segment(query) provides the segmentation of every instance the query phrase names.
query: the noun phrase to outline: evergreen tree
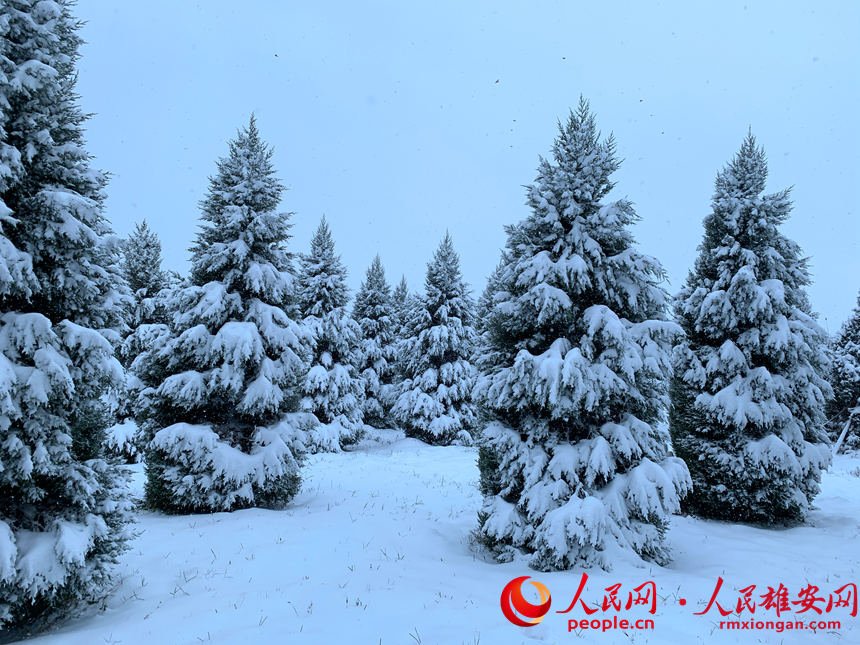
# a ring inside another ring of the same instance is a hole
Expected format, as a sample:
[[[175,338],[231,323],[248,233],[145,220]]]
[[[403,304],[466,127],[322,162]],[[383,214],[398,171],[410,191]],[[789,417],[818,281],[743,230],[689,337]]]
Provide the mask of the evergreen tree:
[[[130,234],[123,247],[123,258],[122,269],[124,277],[132,292],[139,297],[153,296],[165,285],[166,277],[161,267],[162,261],[162,246],[157,234],[148,225],[144,219],[141,223],[136,223],[134,231]]]
[[[394,388],[392,393],[396,401],[399,385],[406,377],[406,353],[404,348],[406,341],[406,326],[409,319],[410,309],[413,305],[413,296],[409,291],[405,276],[403,276],[392,294],[392,319],[394,334],[393,344],[394,348],[394,359],[392,364]]]
[[[119,358],[125,367],[129,368],[138,354],[146,349],[145,334],[137,333],[137,329],[144,325],[168,322],[162,299],[156,297],[159,291],[167,285],[168,276],[161,268],[161,242],[145,221],[135,225],[134,231],[122,245],[121,272],[133,296],[126,315],[128,334],[119,347]],[[142,384],[132,371],[128,369],[122,394],[117,404],[117,424],[109,428],[106,444],[108,453],[124,460],[128,463],[136,463],[143,459],[142,439],[132,423],[126,420],[132,415],[131,404],[142,388]]]
[[[406,374],[393,413],[407,434],[433,444],[470,443],[476,422],[475,408],[470,397],[475,375],[471,362],[474,345],[474,306],[461,275],[459,258],[454,249],[451,237],[447,232],[427,269],[424,295],[416,300],[411,310],[404,347]]]
[[[202,224],[192,248],[192,266],[188,284],[172,291],[167,309],[173,312],[169,327],[155,324],[148,327],[152,348],[138,357],[134,366],[147,386],[139,395],[137,416],[148,443],[146,499],[150,506],[171,512],[227,511],[248,506],[281,507],[298,491],[299,479],[295,451],[301,449],[301,434],[287,414],[298,407],[300,381],[304,373],[302,329],[289,315],[295,280],[287,247],[291,215],[277,211],[283,188],[274,175],[271,150],[261,139],[253,117],[229,144],[229,154],[220,160],[202,204]]]
[[[353,315],[361,329],[363,338],[361,346],[359,370],[364,382],[363,416],[366,424],[379,428],[387,425],[390,408],[393,404],[392,395],[393,364],[395,357],[394,313],[390,287],[387,283],[380,256],[376,255],[356,296]]]
[[[476,330],[479,335],[483,335],[487,329],[487,322],[493,309],[495,295],[498,289],[500,279],[505,268],[506,256],[502,253],[502,258],[488,278],[486,286],[477,303],[476,312]]]
[[[857,304],[852,313],[832,342],[830,347],[831,361],[830,382],[833,388],[834,395],[828,406],[829,426],[833,440],[837,440],[850,416],[854,414],[851,426],[844,441],[846,445],[852,448],[860,448],[860,295],[858,295]]]
[[[175,283],[173,275],[162,269],[162,246],[157,234],[148,225],[145,219],[143,222],[135,224],[135,228],[123,245],[121,271],[134,297],[133,305],[128,318],[131,333],[140,325],[167,322],[168,318],[163,303],[155,298],[161,290]],[[139,352],[132,348],[123,347],[122,357],[128,365]]]
[[[629,226],[638,219],[629,200],[603,201],[614,185],[610,177],[619,166],[612,137],[601,141],[592,112],[584,98],[565,125],[560,124],[550,160],[541,160],[536,180],[528,189],[529,216],[519,224],[507,227],[507,247],[487,295],[479,379],[474,392],[490,422],[484,425],[479,453],[480,487],[485,496],[476,537],[501,560],[511,559],[517,549],[532,554],[531,565],[540,571],[609,565],[624,553],[659,562],[669,559],[664,537],[671,514],[679,509],[679,498],[689,490],[689,475],[682,461],[669,455],[668,436],[658,425],[665,420],[671,344],[679,329],[666,320],[668,297],[660,285],[665,273],[657,260],[637,252]]]
[[[676,316],[688,337],[675,348],[675,377],[672,389],[671,431],[676,451],[689,465],[696,494],[687,498],[686,507],[701,516],[734,520],[772,522],[802,519],[819,488],[821,471],[829,461],[822,410],[831,389],[823,378],[825,336],[812,317],[804,287],[810,282],[807,262],[797,244],[782,235],[778,226],[787,219],[791,206],[788,190],[763,195],[767,173],[765,155],[750,133],[734,159],[717,175],[711,213],[704,219],[704,236],[694,268],[675,302]]]
[[[410,294],[405,276],[402,276],[400,281],[392,293],[392,324],[394,325],[395,333],[399,335],[408,318],[409,302],[409,298]]]
[[[363,431],[362,401],[364,386],[359,373],[361,329],[347,311],[349,296],[346,283],[347,273],[339,255],[335,251],[335,244],[324,216],[311,241],[310,253],[301,257],[301,282],[299,303],[305,325],[311,337],[312,357],[303,392],[302,408],[314,414],[320,422],[329,428],[330,433],[319,449],[336,450],[359,439]]]
[[[190,284],[184,282],[175,271],[161,272],[161,281],[152,282],[150,287],[139,289],[136,293],[129,318],[131,332],[124,340],[120,350],[120,358],[126,366],[124,396],[117,412],[118,423],[109,429],[106,447],[110,453],[130,463],[143,461],[150,436],[140,427],[130,419],[143,404],[137,401],[145,389],[158,387],[169,374],[154,360],[157,355],[154,349],[162,347],[169,337],[174,303],[173,297],[176,289]]]
[[[91,168],[83,139],[84,115],[77,104],[75,68],[80,44],[78,21],[70,15],[68,2],[9,0],[0,5],[0,437],[0,628],[6,636],[26,636],[83,601],[105,594],[111,567],[129,540],[130,505],[124,472],[103,458],[102,444],[112,412],[107,402],[122,382],[122,368],[114,357],[113,344],[118,341],[128,294],[116,267],[118,245],[103,214],[105,175]]]

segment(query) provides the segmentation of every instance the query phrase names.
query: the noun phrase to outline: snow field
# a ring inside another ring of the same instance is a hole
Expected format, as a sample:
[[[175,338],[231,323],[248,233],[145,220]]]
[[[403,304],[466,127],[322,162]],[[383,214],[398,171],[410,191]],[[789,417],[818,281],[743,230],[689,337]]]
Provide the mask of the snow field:
[[[543,573],[527,569],[524,560],[503,565],[486,562],[472,550],[469,539],[481,501],[477,486],[476,451],[468,447],[431,447],[393,431],[380,431],[348,453],[311,455],[303,467],[303,490],[283,512],[257,509],[207,515],[172,516],[140,511],[136,528],[140,533],[118,568],[119,584],[101,612],[94,607],[54,632],[28,642],[40,645],[247,643],[503,645],[538,642],[663,643],[855,643],[860,637],[856,621],[841,609],[821,617],[842,620],[841,632],[720,631],[717,610],[696,617],[712,594],[718,575],[726,580],[718,601],[725,607],[734,607],[738,589],[756,583],[758,592],[783,582],[793,595],[808,581],[821,587],[824,596],[846,582],[857,581],[860,528],[860,457],[841,456],[825,475],[821,494],[806,526],[775,530],[675,516],[668,537],[675,560],[667,567],[621,561],[610,573],[591,568],[583,597],[590,606],[601,602],[605,587],[620,582],[622,603],[630,589],[648,580],[655,580],[659,598],[653,631],[567,631],[567,619],[586,617],[581,608],[562,616],[578,586],[582,571]],[[514,577],[528,575],[548,586],[553,596],[553,608],[540,625],[523,629],[507,623],[499,608],[501,588]],[[143,484],[142,466],[134,466],[136,488]],[[619,618],[652,617],[632,611],[619,613]],[[757,619],[775,619],[773,612],[758,611]]]

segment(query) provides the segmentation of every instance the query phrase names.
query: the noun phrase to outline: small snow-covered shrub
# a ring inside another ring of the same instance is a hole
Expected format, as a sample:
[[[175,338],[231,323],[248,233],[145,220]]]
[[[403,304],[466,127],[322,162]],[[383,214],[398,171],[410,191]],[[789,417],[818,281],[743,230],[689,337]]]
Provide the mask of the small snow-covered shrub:
[[[269,428],[260,428],[251,437],[248,445],[240,449],[226,442],[208,426],[179,423],[160,430],[153,439],[150,446],[146,495],[148,502],[157,508],[176,513],[227,511],[254,506],[269,508],[283,508],[298,491],[301,483],[297,462],[289,444],[295,445],[294,433],[288,421]]]

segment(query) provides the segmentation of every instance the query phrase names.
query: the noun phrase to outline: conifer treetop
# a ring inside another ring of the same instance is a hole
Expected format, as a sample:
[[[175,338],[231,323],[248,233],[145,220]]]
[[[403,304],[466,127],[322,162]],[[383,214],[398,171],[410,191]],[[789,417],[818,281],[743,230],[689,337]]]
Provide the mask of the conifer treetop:
[[[768,172],[766,155],[762,147],[758,145],[755,137],[750,128],[740,148],[731,161],[719,172],[715,181],[716,189],[715,201],[721,197],[753,197],[764,191]]]
[[[162,259],[162,247],[159,237],[149,226],[145,218],[140,222],[135,224],[135,228],[124,244],[122,269],[124,277],[132,293],[136,293],[141,289],[147,289],[147,295],[152,296],[166,284],[166,277],[161,269]]]
[[[468,294],[468,285],[462,281],[459,256],[454,248],[453,241],[450,234],[447,230],[445,236],[434,253],[432,261],[428,265],[425,280],[425,302],[428,310],[434,317],[438,316],[440,323],[444,324],[449,316],[462,318],[463,324],[470,324],[472,315],[471,304]]]
[[[405,275],[402,275],[400,281],[394,289],[393,296],[396,300],[400,300],[404,301],[408,295],[408,287]]]
[[[261,140],[253,114],[248,125],[239,130],[235,139],[229,141],[229,154],[218,161],[216,174],[211,178],[208,193],[200,203],[203,223],[192,248],[191,283],[200,287],[211,281],[223,282],[228,290],[282,304],[288,297],[292,285],[291,256],[286,250],[292,213],[276,212],[284,187],[276,177],[272,162],[273,150]]]
[[[558,137],[553,141],[552,151],[553,157],[559,168],[567,179],[567,187],[571,192],[570,197],[578,203],[587,202],[597,202],[607,195],[616,185],[608,179],[620,166],[620,161],[615,157],[616,146],[613,134],[601,142],[601,134],[597,127],[595,114],[591,111],[589,101],[581,96],[577,108],[571,111],[566,123],[558,122]],[[548,163],[545,159],[541,159],[541,170]]]
[[[502,266],[494,274],[495,304],[506,303],[504,315],[494,310],[484,326],[488,341],[503,353],[497,359],[506,364],[521,348],[537,353],[544,351],[562,335],[577,336],[582,332],[583,312],[587,307],[604,306],[621,319],[636,321],[665,318],[668,296],[662,284],[666,274],[657,260],[638,251],[629,227],[639,219],[629,200],[601,201],[615,186],[610,176],[619,166],[612,137],[602,140],[587,101],[582,99],[565,124],[559,124],[559,131],[552,148],[552,160],[541,158],[536,179],[527,189],[527,203],[531,210],[523,221],[506,227],[508,238]]]
[[[764,316],[772,319],[780,315],[803,316],[805,323],[817,328],[804,286],[812,283],[807,260],[798,244],[780,232],[779,225],[788,219],[792,207],[789,188],[770,194],[764,194],[768,171],[766,155],[750,130],[732,160],[717,174],[711,212],[704,219],[704,235],[694,267],[676,301],[676,314],[688,323],[687,333],[702,333],[716,341],[725,339],[728,333],[760,325]]]
[[[375,335],[378,331],[379,321],[382,317],[387,317],[391,315],[391,307],[392,301],[391,290],[386,278],[380,255],[378,253],[367,270],[365,279],[362,283],[355,299],[354,316],[361,326],[365,334],[371,334]],[[370,321],[376,321],[373,329],[366,328]]]
[[[347,271],[340,257],[335,251],[335,244],[326,218],[324,215],[311,240],[310,252],[302,257],[302,284],[300,302],[303,315],[321,317],[338,308],[345,307],[349,299],[349,291],[346,283]]]
[[[849,318],[844,322],[836,336],[836,341],[843,343],[851,342],[856,344],[860,344],[860,293],[858,293],[855,306]]]

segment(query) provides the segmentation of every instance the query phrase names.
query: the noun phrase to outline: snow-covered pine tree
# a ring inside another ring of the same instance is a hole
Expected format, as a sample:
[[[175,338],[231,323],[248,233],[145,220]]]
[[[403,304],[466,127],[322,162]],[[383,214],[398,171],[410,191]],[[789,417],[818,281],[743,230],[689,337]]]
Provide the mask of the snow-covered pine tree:
[[[736,521],[779,522],[802,519],[819,489],[821,471],[829,462],[822,410],[831,390],[822,375],[826,337],[812,316],[805,289],[810,280],[807,263],[797,244],[780,233],[779,225],[787,219],[791,206],[788,190],[764,195],[767,167],[765,155],[750,132],[734,159],[717,174],[711,212],[704,220],[704,235],[695,264],[675,302],[676,317],[688,336],[675,348],[670,427],[675,449],[690,467],[695,493],[687,498],[684,507],[702,516]]]
[[[834,395],[828,406],[829,429],[833,440],[837,440],[853,412],[852,422],[843,445],[856,449],[860,447],[860,295],[858,295],[857,305],[832,342],[830,348],[831,362],[830,379],[833,389]]]
[[[493,272],[488,276],[487,283],[483,292],[478,300],[476,308],[476,331],[480,337],[487,330],[486,323],[494,306],[494,300],[498,285],[506,263],[506,255],[502,252],[502,257]]]
[[[118,245],[102,212],[105,176],[92,168],[83,140],[84,115],[76,104],[75,69],[80,42],[79,23],[69,12],[69,2],[9,0],[0,4],[0,436],[0,629],[6,637],[27,635],[81,602],[104,594],[112,566],[129,538],[130,505],[124,472],[103,458],[102,445],[111,410],[106,402],[122,382],[122,370],[111,345],[118,341],[128,294],[115,264]]]
[[[409,291],[406,279],[404,274],[392,293],[392,316],[394,335],[394,360],[392,365],[395,388],[393,392],[395,400],[399,390],[399,384],[406,378],[405,353],[403,349],[405,342],[405,332],[410,310],[413,303],[413,296]]]
[[[407,434],[432,444],[471,443],[476,423],[476,413],[471,394],[476,374],[471,363],[474,347],[474,304],[461,274],[460,261],[450,236],[447,232],[427,267],[424,294],[415,299],[407,326],[407,338],[404,344],[406,377],[392,412]]]
[[[489,332],[488,322],[495,303],[495,298],[500,279],[506,263],[506,255],[503,251],[497,265],[488,277],[485,287],[477,302],[476,311],[475,331],[477,336],[476,345],[477,350],[474,364],[479,374],[491,368],[493,363],[486,361],[488,357],[481,354],[484,348],[491,346],[491,340],[486,336]],[[477,426],[479,430],[492,421],[493,417],[482,407],[476,401],[478,417]],[[483,454],[479,447],[479,455]]]
[[[151,297],[159,291],[165,285],[166,279],[165,273],[162,269],[162,247],[158,235],[152,230],[144,218],[143,222],[136,223],[134,229],[123,245],[123,261],[122,266],[123,274],[132,292],[139,297]]]
[[[612,137],[602,141],[588,103],[583,99],[560,128],[549,159],[541,159],[536,180],[528,189],[529,217],[508,229],[502,267],[494,275],[482,339],[480,369],[475,395],[491,421],[484,427],[479,452],[480,485],[485,497],[476,536],[500,560],[511,559],[516,549],[532,554],[531,565],[541,571],[597,566],[608,569],[614,561],[632,557],[664,562],[670,557],[663,539],[671,516],[690,487],[688,470],[680,459],[670,456],[667,433],[659,427],[665,420],[672,343],[679,330],[666,320],[668,296],[660,285],[665,273],[658,261],[637,251],[629,226],[638,219],[629,200],[603,201],[614,185],[610,177],[619,166]]]
[[[142,287],[135,292],[131,311],[128,317],[130,332],[123,342],[120,354],[128,369],[128,378],[131,389],[130,398],[133,402],[135,392],[139,392],[141,384],[135,380],[149,371],[135,368],[136,358],[152,347],[153,335],[169,329],[174,313],[170,308],[175,305],[174,296],[176,290],[189,286],[191,283],[174,271],[160,271],[154,278],[149,287]]]
[[[128,320],[132,331],[141,325],[167,321],[167,316],[162,307],[158,307],[153,301],[156,295],[170,283],[169,275],[162,269],[162,247],[158,236],[149,226],[145,219],[140,223],[136,223],[135,228],[123,244],[122,261],[122,273],[134,297],[134,304]],[[138,354],[129,355],[124,354],[123,358],[129,362]]]
[[[173,312],[170,328],[152,325],[152,349],[140,355],[132,367],[139,369],[146,387],[139,396],[138,418],[146,437],[152,437],[148,445],[146,498],[149,505],[169,512],[228,511],[248,506],[281,507],[296,493],[300,482],[295,452],[302,444],[301,433],[287,413],[297,410],[300,382],[305,370],[301,327],[288,315],[294,288],[294,276],[286,244],[289,238],[290,214],[276,211],[284,188],[274,175],[271,149],[261,139],[253,117],[229,144],[229,155],[220,159],[205,198],[201,201],[202,223],[193,247],[189,283],[172,291],[169,310]]]
[[[376,254],[355,297],[353,316],[362,331],[359,371],[364,383],[363,417],[366,424],[379,428],[386,427],[393,402],[393,363],[395,359],[395,348],[396,336],[394,332],[395,321],[390,287],[387,282],[380,256]]]
[[[393,291],[391,299],[392,303],[392,322],[394,326],[395,333],[399,335],[402,328],[406,323],[408,318],[409,300],[410,295],[406,279],[404,275]]]
[[[349,295],[346,283],[347,272],[340,257],[335,251],[335,244],[325,216],[311,239],[310,253],[301,257],[299,304],[305,326],[311,336],[312,358],[303,389],[302,409],[314,414],[327,429],[315,446],[316,450],[336,450],[359,440],[364,430],[362,404],[364,385],[358,370],[360,360],[361,329],[347,310]]]
[[[138,224],[122,245],[120,269],[133,297],[126,313],[127,335],[120,346],[118,354],[121,361],[127,369],[125,385],[117,406],[117,423],[108,429],[106,443],[107,452],[124,460],[128,463],[135,463],[142,460],[144,451],[140,435],[133,421],[128,419],[132,413],[132,403],[142,388],[142,383],[129,368],[138,354],[147,348],[147,330],[136,331],[141,327],[156,323],[167,323],[167,317],[162,298],[156,296],[168,284],[168,276],[161,268],[161,242],[145,220]]]

